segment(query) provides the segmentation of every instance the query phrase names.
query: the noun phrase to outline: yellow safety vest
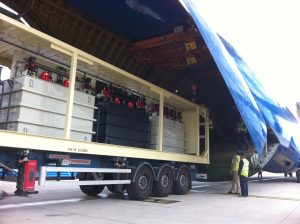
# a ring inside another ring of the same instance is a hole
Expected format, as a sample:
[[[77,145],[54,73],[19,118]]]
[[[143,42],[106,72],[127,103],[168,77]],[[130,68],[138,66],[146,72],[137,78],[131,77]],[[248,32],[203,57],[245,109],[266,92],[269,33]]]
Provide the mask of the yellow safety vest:
[[[241,176],[243,176],[248,177],[249,171],[249,161],[248,160],[244,158],[243,160],[242,158],[243,164],[244,162],[243,167],[241,172]]]
[[[238,155],[237,155],[235,157],[235,163],[233,167],[233,171],[232,169],[233,172],[238,172],[239,164],[240,160],[240,156]]]

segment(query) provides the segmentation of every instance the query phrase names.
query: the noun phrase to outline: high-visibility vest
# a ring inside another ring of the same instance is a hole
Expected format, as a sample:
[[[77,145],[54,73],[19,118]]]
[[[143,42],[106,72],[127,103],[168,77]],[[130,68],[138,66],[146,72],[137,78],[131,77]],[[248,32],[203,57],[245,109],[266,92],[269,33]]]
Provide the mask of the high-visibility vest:
[[[238,172],[239,167],[240,157],[241,156],[237,155],[235,157],[235,163],[233,167],[233,172]]]
[[[244,158],[243,160],[242,158],[243,164],[244,162],[243,167],[241,172],[241,176],[248,177],[249,171],[249,161],[248,160]]]

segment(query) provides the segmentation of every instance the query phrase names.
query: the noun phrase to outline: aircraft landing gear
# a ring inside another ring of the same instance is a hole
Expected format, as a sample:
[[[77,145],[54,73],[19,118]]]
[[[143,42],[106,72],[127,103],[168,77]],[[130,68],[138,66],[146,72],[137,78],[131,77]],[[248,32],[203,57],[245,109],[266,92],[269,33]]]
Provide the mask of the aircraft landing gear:
[[[297,182],[298,183],[300,183],[300,170],[299,168],[296,172]]]

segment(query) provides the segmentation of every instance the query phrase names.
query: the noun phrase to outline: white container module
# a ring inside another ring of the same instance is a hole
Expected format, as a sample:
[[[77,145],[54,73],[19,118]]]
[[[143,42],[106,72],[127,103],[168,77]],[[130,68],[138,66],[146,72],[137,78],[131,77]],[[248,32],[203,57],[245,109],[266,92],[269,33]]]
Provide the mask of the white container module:
[[[166,151],[180,153],[184,153],[184,149],[185,145],[184,143],[185,139],[184,134],[184,124],[177,121],[171,120],[172,119],[163,118],[163,151]],[[150,133],[150,148],[156,149],[158,147],[159,137],[159,132],[158,128],[159,120],[159,116],[152,116],[154,117],[150,117],[151,128]]]
[[[7,82],[5,84],[4,93],[2,97],[2,105],[0,109],[0,128],[19,132],[58,137],[64,137],[64,124],[67,101],[67,95],[68,89],[60,85],[50,82],[28,76],[24,76],[15,78],[13,87],[11,90]],[[86,141],[91,141],[93,132],[92,132],[95,97],[94,96],[77,91],[75,91],[71,128],[71,139]],[[7,117],[8,110],[9,112]]]

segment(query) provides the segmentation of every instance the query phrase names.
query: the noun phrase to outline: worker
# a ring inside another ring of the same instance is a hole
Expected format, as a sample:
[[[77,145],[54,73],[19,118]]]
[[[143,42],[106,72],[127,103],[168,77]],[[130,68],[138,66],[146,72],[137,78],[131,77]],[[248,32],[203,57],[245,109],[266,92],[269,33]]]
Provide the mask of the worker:
[[[231,165],[232,181],[232,185],[231,190],[227,193],[232,194],[240,194],[240,183],[238,175],[238,171],[240,160],[240,151],[237,151],[235,155],[233,156]]]
[[[248,182],[249,166],[249,162],[246,158],[244,153],[240,153],[241,158],[239,164],[238,175],[240,179],[241,194],[240,197],[248,197]]]
[[[258,173],[258,179],[261,180],[262,180],[263,176],[262,178],[262,170],[259,170]]]
[[[259,170],[258,173],[258,179],[262,180],[262,175],[261,164],[260,166],[261,162],[258,155],[257,151],[255,151],[251,157],[250,160],[252,166],[253,172],[254,173],[258,170]]]
[[[237,125],[237,148],[239,149],[243,149],[243,145],[244,145],[247,147],[244,149],[248,150],[250,147],[249,143],[247,139],[247,129],[245,124],[242,118],[243,117],[240,117],[238,122]]]

